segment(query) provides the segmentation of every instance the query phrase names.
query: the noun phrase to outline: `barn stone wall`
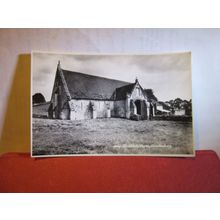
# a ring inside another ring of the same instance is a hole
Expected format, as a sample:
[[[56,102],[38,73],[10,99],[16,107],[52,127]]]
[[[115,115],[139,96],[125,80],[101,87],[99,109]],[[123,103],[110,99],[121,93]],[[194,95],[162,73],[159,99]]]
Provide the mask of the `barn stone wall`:
[[[97,118],[102,118],[113,117],[114,115],[114,103],[113,101],[95,100],[77,100],[71,99],[73,100],[69,101],[70,110],[70,114],[69,119],[74,120],[90,119]]]
[[[65,119],[69,119],[70,117],[70,110],[67,97],[66,93],[64,89],[64,86],[63,85],[59,87],[60,97],[60,105],[59,118],[64,120]]]
[[[65,108],[61,110],[59,114],[59,118],[63,120],[68,120],[70,117],[70,110],[67,108]]]
[[[122,118],[126,117],[126,104],[125,100],[118,100],[120,101],[115,101],[114,104],[114,116],[117,117],[124,117]]]
[[[70,110],[68,101],[66,92],[65,90],[59,74],[56,74],[56,77],[54,87],[53,89],[51,101],[53,114],[53,118],[61,119],[65,120],[70,118]]]

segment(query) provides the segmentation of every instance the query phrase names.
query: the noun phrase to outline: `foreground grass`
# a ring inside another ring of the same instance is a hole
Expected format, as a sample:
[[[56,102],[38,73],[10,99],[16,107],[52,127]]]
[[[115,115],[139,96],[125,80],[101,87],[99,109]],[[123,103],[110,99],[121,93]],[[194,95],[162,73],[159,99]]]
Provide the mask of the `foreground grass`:
[[[85,120],[79,121],[59,120],[39,119],[33,118],[33,155],[43,155],[78,154],[193,154],[192,145],[192,122],[159,121],[134,121],[116,118],[105,119]]]

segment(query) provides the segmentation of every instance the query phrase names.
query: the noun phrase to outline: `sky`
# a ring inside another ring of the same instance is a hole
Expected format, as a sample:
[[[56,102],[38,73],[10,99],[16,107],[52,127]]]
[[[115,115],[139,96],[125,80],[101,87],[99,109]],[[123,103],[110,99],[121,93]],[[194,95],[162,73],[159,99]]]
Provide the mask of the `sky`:
[[[125,81],[131,83],[133,83],[137,77],[140,84],[144,89],[152,89],[156,97],[161,101],[167,101],[172,99],[179,98],[188,100],[191,99],[192,88],[191,83],[191,53],[175,53],[157,54],[121,55],[104,55],[98,54],[94,55],[82,54],[63,54],[34,52],[32,55],[32,96],[36,93],[42,93],[47,101],[49,101],[51,97],[58,62],[59,60],[62,69],[73,71],[114,79]]]

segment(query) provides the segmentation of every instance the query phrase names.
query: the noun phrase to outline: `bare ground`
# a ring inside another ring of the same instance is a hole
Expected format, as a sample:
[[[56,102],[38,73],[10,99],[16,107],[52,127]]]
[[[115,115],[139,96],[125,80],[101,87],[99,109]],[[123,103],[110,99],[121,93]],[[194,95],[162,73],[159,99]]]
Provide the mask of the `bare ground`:
[[[85,120],[79,121],[59,120],[41,119],[33,118],[33,155],[53,155],[76,154],[193,154],[192,122],[168,121],[133,121],[125,119],[115,118],[105,119]]]

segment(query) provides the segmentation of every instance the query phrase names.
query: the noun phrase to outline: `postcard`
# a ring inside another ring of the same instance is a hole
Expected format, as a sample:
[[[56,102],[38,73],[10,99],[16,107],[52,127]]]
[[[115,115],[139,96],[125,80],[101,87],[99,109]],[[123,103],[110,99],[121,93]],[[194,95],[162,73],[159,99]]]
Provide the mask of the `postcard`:
[[[31,157],[60,156],[87,156],[128,155],[141,156],[145,155],[154,156],[194,156],[193,130],[192,119],[192,96],[191,73],[191,52],[153,54],[73,54],[38,52],[32,52],[31,113],[31,140]]]

